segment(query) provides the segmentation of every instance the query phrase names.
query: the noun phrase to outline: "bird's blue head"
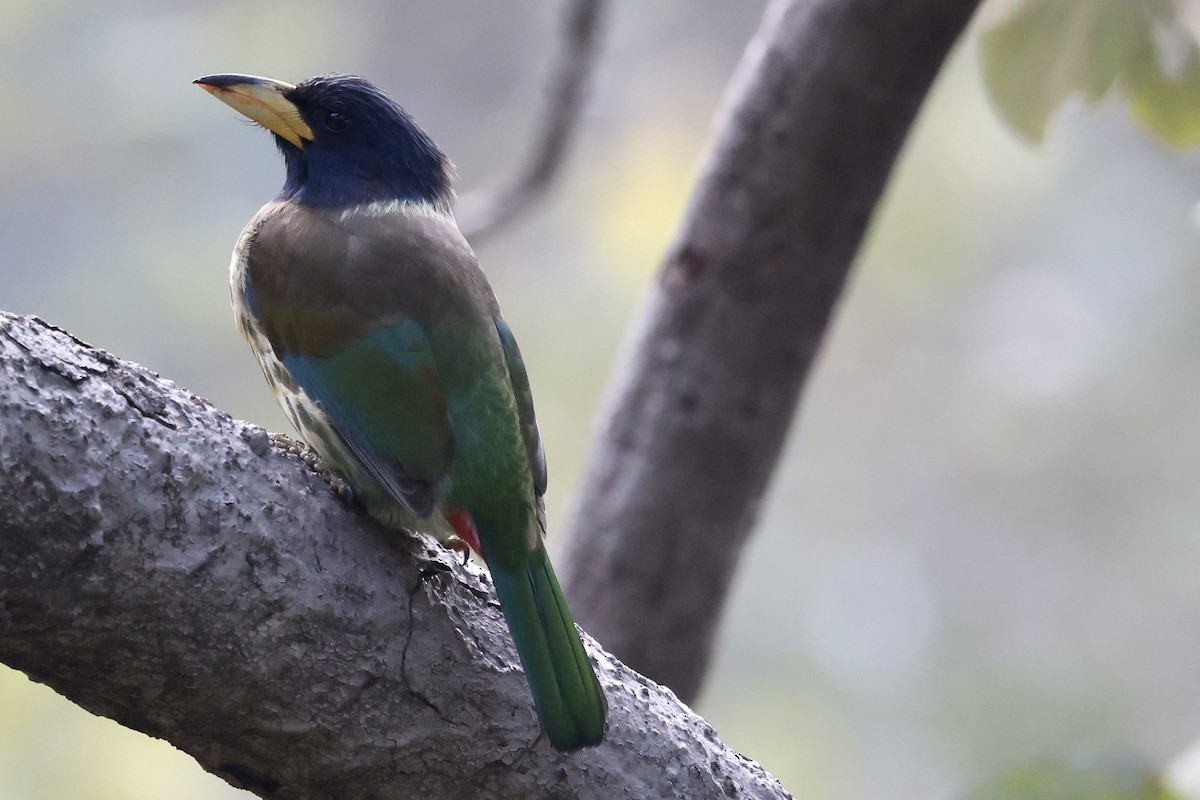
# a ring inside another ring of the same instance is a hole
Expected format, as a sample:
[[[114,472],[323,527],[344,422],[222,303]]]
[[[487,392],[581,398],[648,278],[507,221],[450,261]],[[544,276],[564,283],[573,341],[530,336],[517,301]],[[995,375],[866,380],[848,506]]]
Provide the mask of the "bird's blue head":
[[[198,79],[195,83],[271,131],[285,159],[287,174],[280,198],[315,207],[345,207],[379,201],[399,200],[448,207],[452,197],[453,168],[448,159],[402,107],[372,83],[358,76],[333,74],[315,77],[294,86],[269,79],[243,75],[213,75]]]

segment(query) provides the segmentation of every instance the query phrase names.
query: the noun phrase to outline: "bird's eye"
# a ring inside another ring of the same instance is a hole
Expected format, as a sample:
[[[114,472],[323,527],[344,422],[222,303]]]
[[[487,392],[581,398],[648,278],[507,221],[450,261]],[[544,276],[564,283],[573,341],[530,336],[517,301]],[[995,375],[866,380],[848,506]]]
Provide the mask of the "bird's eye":
[[[347,129],[350,124],[350,119],[345,113],[338,111],[330,111],[325,114],[324,122],[325,127],[332,132],[341,132]]]

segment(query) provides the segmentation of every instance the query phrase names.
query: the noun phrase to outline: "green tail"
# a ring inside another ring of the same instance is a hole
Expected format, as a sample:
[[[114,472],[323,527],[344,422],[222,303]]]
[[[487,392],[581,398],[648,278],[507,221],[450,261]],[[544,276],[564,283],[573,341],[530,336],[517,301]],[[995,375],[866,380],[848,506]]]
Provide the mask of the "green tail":
[[[491,571],[498,596],[529,684],[541,726],[556,750],[569,751],[600,743],[605,731],[606,701],[578,634],[544,547],[540,546],[529,557],[523,572],[494,567]]]

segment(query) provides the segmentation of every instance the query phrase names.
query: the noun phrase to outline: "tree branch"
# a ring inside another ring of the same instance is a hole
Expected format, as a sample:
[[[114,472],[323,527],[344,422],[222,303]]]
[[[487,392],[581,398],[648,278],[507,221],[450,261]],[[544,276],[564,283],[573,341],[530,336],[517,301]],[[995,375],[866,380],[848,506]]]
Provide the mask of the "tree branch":
[[[801,390],[861,239],[906,134],[945,56],[977,6],[977,0],[777,0],[770,5],[728,91],[717,139],[675,241],[669,250],[601,412],[602,420],[567,527],[564,585],[578,620],[619,657],[691,701],[699,691],[733,571],[778,457]]]
[[[458,214],[460,226],[467,238],[475,244],[528,209],[544,195],[561,166],[577,126],[588,78],[593,68],[606,0],[572,0],[567,4],[559,51],[552,69],[547,101],[539,133],[524,169],[507,185],[499,189],[478,191],[463,198]]]
[[[709,727],[667,691],[635,674],[589,643],[611,706],[610,728],[604,745],[571,755],[556,754],[539,735],[525,682],[486,577],[427,539],[385,530],[341,504],[320,478],[272,446],[266,431],[234,419],[133,364],[88,347],[38,319],[0,315],[0,659],[89,709],[137,730],[166,739],[230,782],[268,798],[469,797],[646,797],[668,788],[674,797],[787,797],[781,787],[757,765],[725,748]]]

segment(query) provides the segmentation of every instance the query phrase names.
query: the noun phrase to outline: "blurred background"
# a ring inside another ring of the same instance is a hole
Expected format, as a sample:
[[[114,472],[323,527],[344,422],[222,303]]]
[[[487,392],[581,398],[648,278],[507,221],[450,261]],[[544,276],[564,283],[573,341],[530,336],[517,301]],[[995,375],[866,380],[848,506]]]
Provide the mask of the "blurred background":
[[[1034,759],[1082,753],[1135,753],[1161,765],[1200,737],[1200,269],[1200,156],[1167,150],[1133,127],[1118,104],[1067,104],[1035,149],[1002,125],[983,91],[974,33],[959,46],[928,102],[889,189],[814,375],[725,617],[717,661],[697,709],[731,746],[764,764],[800,799],[950,798],[994,772]],[[282,164],[267,135],[189,84],[206,72],[252,72],[295,81],[323,71],[359,71],[383,86],[408,107],[457,163],[463,192],[506,178],[526,155],[559,22],[556,7],[532,0],[239,2],[0,0],[0,309],[36,314],[94,344],[146,365],[232,413],[278,431],[288,428],[231,321],[227,283],[228,257],[241,226],[282,184]],[[551,466],[549,510],[553,533],[575,488],[594,412],[618,347],[688,195],[722,90],[761,13],[762,2],[615,3],[578,144],[555,194],[534,213],[485,242],[479,253],[526,355]],[[225,800],[250,797],[202,771],[189,756],[81,710],[13,671],[0,668],[0,797]]]

